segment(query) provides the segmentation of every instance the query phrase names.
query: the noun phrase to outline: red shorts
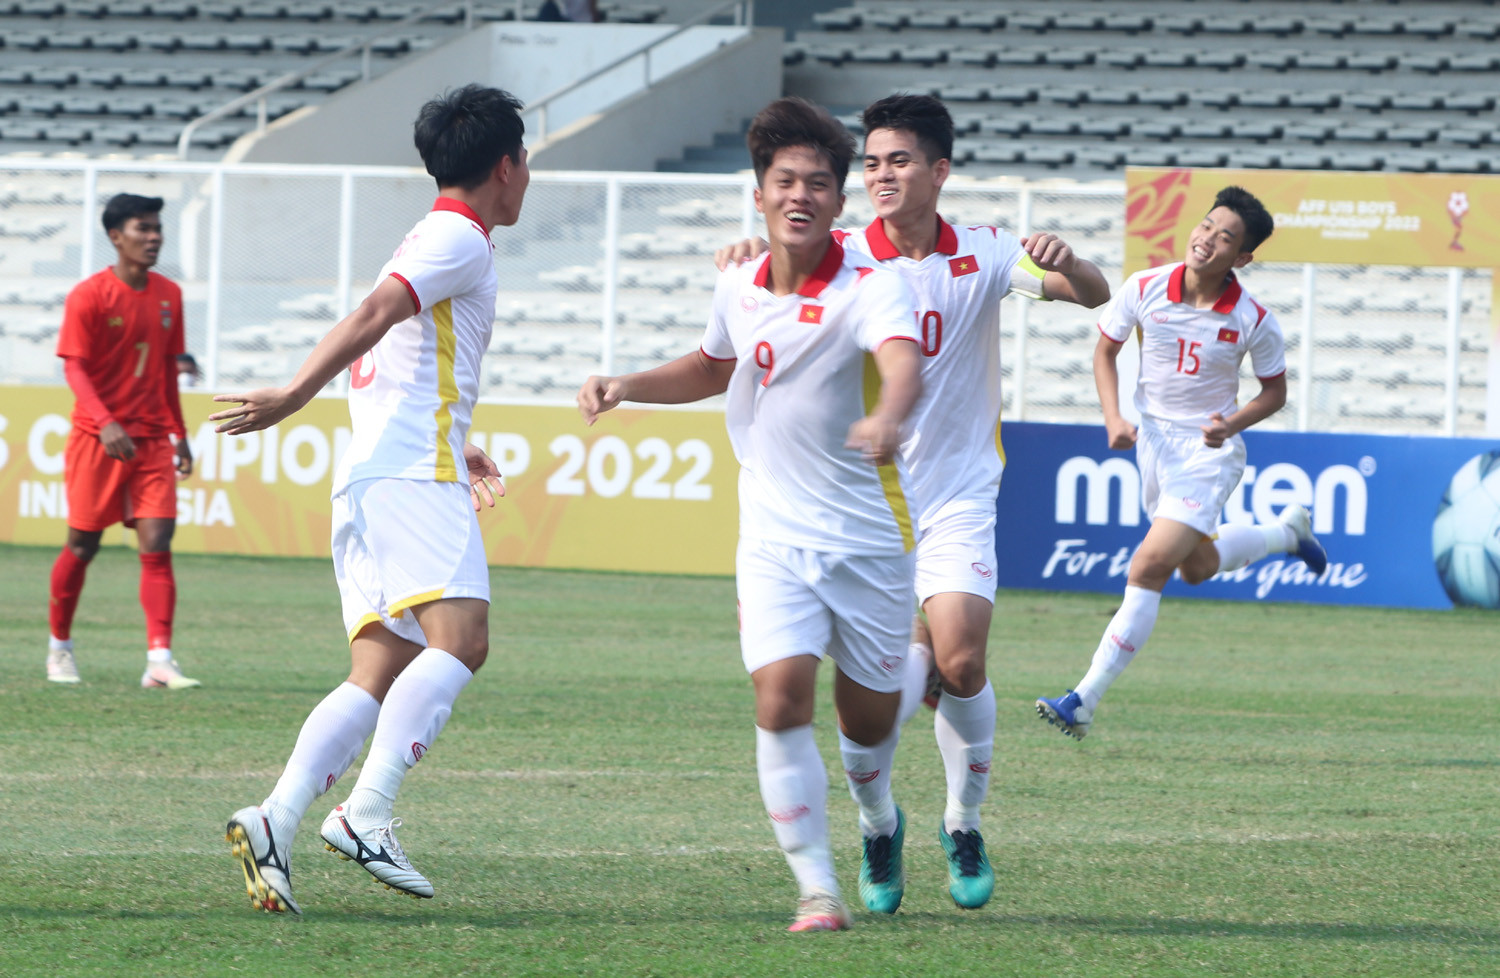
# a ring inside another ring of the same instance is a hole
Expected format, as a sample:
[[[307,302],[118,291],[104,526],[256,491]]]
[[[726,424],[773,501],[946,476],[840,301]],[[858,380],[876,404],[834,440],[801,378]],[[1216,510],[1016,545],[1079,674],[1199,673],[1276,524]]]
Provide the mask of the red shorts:
[[[176,450],[168,436],[133,438],[136,454],[132,460],[122,461],[110,458],[98,436],[73,428],[65,447],[65,481],[68,509],[67,525],[75,529],[88,532],[100,531],[120,521],[133,528],[138,518],[176,519]]]

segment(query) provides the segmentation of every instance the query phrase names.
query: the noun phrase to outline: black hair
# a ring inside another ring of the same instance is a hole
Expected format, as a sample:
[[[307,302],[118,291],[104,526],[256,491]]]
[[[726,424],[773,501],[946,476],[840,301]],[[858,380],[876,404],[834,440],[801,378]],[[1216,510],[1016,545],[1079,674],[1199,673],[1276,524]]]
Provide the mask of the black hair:
[[[862,121],[866,135],[878,129],[911,131],[930,164],[945,159],[951,160],[954,140],[954,123],[945,105],[938,99],[929,95],[895,94],[878,100],[867,107],[862,114]]]
[[[186,364],[194,371],[198,371],[198,365],[195,357],[190,353],[184,352],[176,355],[176,362],[179,364]]]
[[[413,141],[427,169],[439,186],[473,189],[479,186],[503,156],[520,163],[524,126],[519,113],[524,104],[511,94],[499,89],[471,84],[432,99],[423,105],[414,125]]]
[[[835,175],[837,188],[842,191],[854,153],[854,141],[849,131],[824,108],[799,97],[784,97],[769,104],[754,117],[747,134],[746,141],[758,184],[762,182],[764,175],[777,151],[791,147],[807,147],[826,157]]]
[[[119,193],[110,198],[103,211],[102,221],[105,232],[122,228],[129,219],[149,214],[159,214],[165,205],[162,197],[148,197],[127,193]]]
[[[1221,207],[1227,208],[1240,217],[1245,226],[1245,237],[1240,248],[1241,253],[1253,252],[1274,232],[1274,220],[1260,200],[1248,191],[1238,186],[1231,186],[1223,189],[1218,193],[1210,210]]]

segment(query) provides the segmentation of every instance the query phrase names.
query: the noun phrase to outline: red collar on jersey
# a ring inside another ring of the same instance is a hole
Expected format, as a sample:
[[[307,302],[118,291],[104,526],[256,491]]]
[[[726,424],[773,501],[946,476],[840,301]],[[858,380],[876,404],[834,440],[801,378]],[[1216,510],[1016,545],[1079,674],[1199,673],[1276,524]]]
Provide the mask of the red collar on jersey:
[[[844,250],[836,238],[830,236],[828,248],[819,264],[795,293],[808,298],[817,298],[837,273],[843,262]],[[753,282],[756,287],[765,288],[769,279],[771,260],[769,251],[756,271]]]
[[[1232,271],[1228,276],[1228,285],[1212,307],[1212,311],[1222,314],[1232,313],[1242,295],[1242,288]],[[1186,268],[1185,263],[1177,266],[1169,275],[1167,286],[1167,298],[1174,303],[1183,303],[1183,291]]]
[[[484,223],[477,213],[468,204],[450,197],[439,196],[432,206],[431,211],[448,211],[457,213],[465,217],[478,226],[483,231]]]
[[[877,217],[866,229],[866,237],[873,257],[882,261],[897,257],[901,254],[890,241],[884,229],[883,218]],[[939,217],[937,217],[938,235],[936,245],[936,252],[952,256],[957,254],[958,245],[956,231]]]

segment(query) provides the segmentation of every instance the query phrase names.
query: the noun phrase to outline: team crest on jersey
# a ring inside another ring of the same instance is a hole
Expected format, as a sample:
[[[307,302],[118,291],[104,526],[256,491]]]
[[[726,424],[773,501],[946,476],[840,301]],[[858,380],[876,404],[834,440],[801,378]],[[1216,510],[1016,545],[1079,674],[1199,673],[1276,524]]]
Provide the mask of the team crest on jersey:
[[[952,276],[958,277],[976,272],[980,269],[976,259],[973,254],[950,259],[949,263]]]
[[[821,324],[821,318],[824,307],[818,305],[804,304],[800,307],[799,317],[799,321],[806,323]]]
[[[107,317],[107,327],[122,327],[124,323],[123,317],[115,316]]]
[[[742,309],[747,312],[754,312],[758,307],[758,302],[754,297],[748,296],[741,296],[741,300]]]
[[[1169,317],[1166,313],[1158,310],[1151,313],[1151,317],[1153,321],[1159,324],[1163,324],[1167,322]]]
[[[1239,331],[1225,327],[1219,330],[1217,339],[1221,342],[1233,343],[1237,343],[1239,336]]]

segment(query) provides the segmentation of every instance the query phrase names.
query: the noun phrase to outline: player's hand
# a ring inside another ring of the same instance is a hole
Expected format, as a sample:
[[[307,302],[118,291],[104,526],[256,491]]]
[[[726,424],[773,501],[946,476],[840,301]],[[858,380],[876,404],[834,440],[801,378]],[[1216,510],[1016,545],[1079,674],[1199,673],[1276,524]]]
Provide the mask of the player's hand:
[[[218,394],[213,397],[214,402],[231,403],[239,406],[211,414],[208,420],[224,422],[216,427],[216,432],[238,435],[268,428],[294,413],[302,406],[283,388],[265,388],[238,394]]]
[[[1135,445],[1138,433],[1137,427],[1121,416],[1120,418],[1106,419],[1106,429],[1109,448],[1116,450],[1127,450]]]
[[[1044,271],[1057,272],[1065,276],[1070,275],[1076,270],[1078,259],[1069,245],[1061,239],[1051,233],[1034,233],[1021,239],[1021,244],[1034,263]]]
[[[193,472],[193,459],[191,449],[186,438],[178,438],[175,443],[176,461],[175,466],[176,476],[179,481],[187,479]]]
[[[1233,433],[1223,415],[1217,412],[1210,415],[1210,423],[1201,426],[1205,445],[1210,448],[1220,448]]]
[[[900,425],[882,417],[871,415],[857,421],[850,427],[845,447],[860,450],[863,459],[876,465],[884,465],[891,462],[900,446]]]
[[[612,409],[625,399],[625,386],[620,377],[611,377],[589,376],[578,392],[577,399],[578,408],[587,425],[592,426],[600,414]]]
[[[476,446],[466,441],[463,452],[468,472],[473,505],[476,512],[481,511],[481,504],[494,508],[497,497],[503,497],[506,492],[498,467],[491,458]]]
[[[757,257],[766,252],[769,248],[768,244],[763,238],[755,237],[744,239],[731,245],[717,250],[714,256],[715,265],[721,272],[732,264],[739,264]]]
[[[122,425],[115,421],[111,421],[101,429],[98,435],[108,457],[118,460],[125,461],[132,460],[136,453],[133,441],[128,435]]]

